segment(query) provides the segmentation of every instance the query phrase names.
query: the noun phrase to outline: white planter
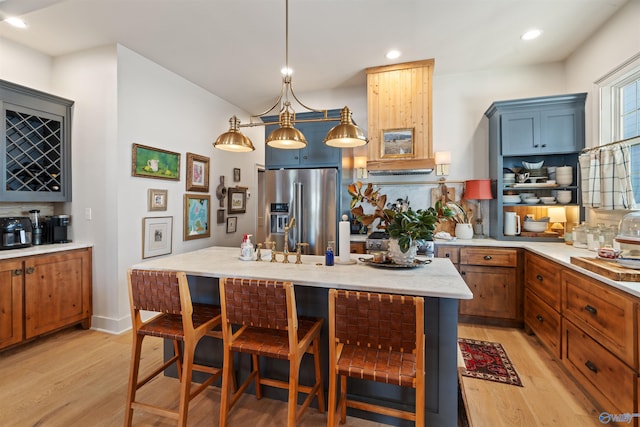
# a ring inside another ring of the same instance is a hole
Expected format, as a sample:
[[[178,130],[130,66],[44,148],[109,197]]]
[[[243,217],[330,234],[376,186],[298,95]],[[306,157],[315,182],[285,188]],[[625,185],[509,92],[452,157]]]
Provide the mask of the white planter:
[[[395,264],[399,264],[404,265],[412,264],[416,256],[418,246],[416,242],[408,249],[406,253],[403,253],[400,249],[398,242],[398,240],[394,238],[390,238],[389,241],[388,254],[391,258]]]
[[[457,239],[464,240],[469,240],[473,238],[473,228],[471,224],[465,223],[458,223],[455,227],[455,235]]]

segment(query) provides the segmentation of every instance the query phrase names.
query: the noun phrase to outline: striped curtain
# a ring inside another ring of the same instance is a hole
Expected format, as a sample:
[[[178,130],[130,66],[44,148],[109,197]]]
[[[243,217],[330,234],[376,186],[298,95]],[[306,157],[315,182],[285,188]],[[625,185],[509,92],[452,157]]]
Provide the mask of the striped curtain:
[[[585,207],[596,208],[605,210],[626,209],[632,209],[636,207],[632,189],[630,171],[630,149],[628,144],[617,144],[588,151],[579,156],[579,161],[581,172],[582,202]]]

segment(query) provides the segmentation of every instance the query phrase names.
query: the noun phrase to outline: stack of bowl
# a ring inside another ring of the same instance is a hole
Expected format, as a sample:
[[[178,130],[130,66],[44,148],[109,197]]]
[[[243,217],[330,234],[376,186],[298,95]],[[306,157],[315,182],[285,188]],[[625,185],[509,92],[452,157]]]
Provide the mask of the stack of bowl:
[[[515,173],[504,173],[503,176],[503,181],[505,185],[510,185],[515,183]]]
[[[564,186],[571,185],[573,181],[573,168],[570,166],[565,166],[561,167],[556,167],[556,181],[558,185]]]

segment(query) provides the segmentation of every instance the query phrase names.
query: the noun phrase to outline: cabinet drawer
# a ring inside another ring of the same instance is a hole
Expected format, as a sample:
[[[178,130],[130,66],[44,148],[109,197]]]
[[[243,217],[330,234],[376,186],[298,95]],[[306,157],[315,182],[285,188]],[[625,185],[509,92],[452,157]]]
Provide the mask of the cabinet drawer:
[[[634,310],[634,303],[632,299],[605,285],[600,285],[594,280],[580,274],[569,271],[564,271],[562,276],[563,288],[563,315],[587,332],[612,352],[617,355],[630,366],[635,367],[636,363],[634,344],[635,327]]]
[[[561,280],[560,273],[561,269],[559,264],[545,259],[539,256],[527,253],[525,257],[525,279],[526,287],[532,291],[546,303],[553,307],[556,311],[560,311],[561,307]]]
[[[470,265],[494,266],[505,267],[517,267],[518,252],[517,249],[478,248],[473,248],[465,247],[460,249],[460,263]]]
[[[607,412],[612,413],[634,412],[634,388],[637,376],[635,372],[604,347],[599,344],[586,333],[571,322],[565,319],[563,323],[563,362],[582,386],[586,388]]]
[[[366,252],[366,242],[350,242],[350,253],[359,254],[365,254]]]
[[[436,256],[439,258],[449,258],[453,264],[458,264],[459,262],[460,248],[455,246],[442,246],[436,245]]]
[[[561,358],[561,338],[562,334],[561,325],[561,315],[528,289],[525,292],[524,319],[525,323],[535,334],[538,338],[551,352],[556,358]]]

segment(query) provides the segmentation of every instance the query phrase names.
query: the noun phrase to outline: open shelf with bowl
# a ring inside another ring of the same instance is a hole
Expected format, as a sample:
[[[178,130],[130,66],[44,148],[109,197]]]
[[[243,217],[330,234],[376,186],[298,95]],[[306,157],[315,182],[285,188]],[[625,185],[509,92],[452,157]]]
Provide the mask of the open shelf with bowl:
[[[563,230],[583,221],[585,211],[581,206],[581,196],[578,157],[584,145],[584,103],[586,94],[566,95],[495,102],[485,113],[489,120],[489,160],[490,176],[495,187],[494,199],[490,201],[490,235],[499,240],[526,240],[563,242]],[[528,216],[536,220],[549,216],[549,210],[562,213],[562,224],[550,223],[542,230],[543,225],[538,225],[537,231],[523,229],[524,219]],[[519,222],[518,233],[514,233],[510,225],[505,234],[505,218],[507,214],[511,223],[514,213]]]

